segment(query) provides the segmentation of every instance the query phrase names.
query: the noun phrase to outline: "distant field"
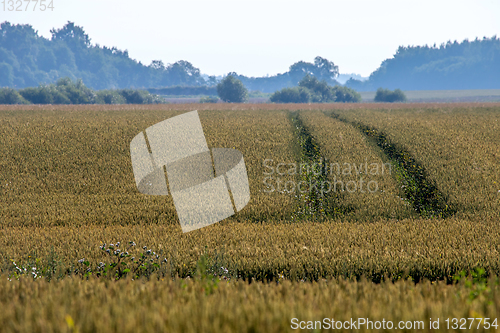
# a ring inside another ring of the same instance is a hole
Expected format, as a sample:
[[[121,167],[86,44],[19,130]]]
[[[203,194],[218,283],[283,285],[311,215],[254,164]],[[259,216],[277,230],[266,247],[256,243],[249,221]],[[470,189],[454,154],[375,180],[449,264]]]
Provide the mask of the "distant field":
[[[486,89],[482,90],[432,90],[410,91],[404,91],[408,99],[408,102],[488,102],[496,102],[500,101],[500,89]],[[360,92],[363,102],[373,102],[375,96],[375,92]]]
[[[198,103],[202,97],[206,97],[206,95],[159,95],[162,97],[169,103],[175,104]],[[267,103],[271,94],[269,93],[256,93],[250,92],[248,97],[248,103],[250,104]],[[219,102],[222,103],[222,101]]]
[[[324,317],[346,320],[354,316],[380,320],[425,321],[424,332],[432,331],[428,325],[429,318],[441,318],[440,331],[446,331],[445,318],[500,318],[500,103],[463,103],[249,104],[202,104],[41,106],[37,105],[0,106],[0,281],[1,331],[122,332],[158,331],[175,332],[289,332],[292,318],[320,321]],[[232,147],[243,153],[249,179],[251,201],[242,211],[224,221],[199,230],[182,234],[171,196],[147,196],[137,192],[130,159],[130,142],[136,134],[159,121],[197,109],[209,147]],[[98,246],[121,241],[120,250],[134,253],[135,266],[148,248],[155,252],[148,266],[118,275],[111,265],[115,260]],[[339,192],[300,191],[299,182],[328,182],[339,185]],[[274,180],[264,181],[271,169],[263,164],[266,159],[272,167]],[[365,191],[350,188],[363,179]],[[297,173],[289,172],[291,166],[305,164]],[[291,186],[278,188],[277,178]],[[377,186],[368,191],[366,185],[371,182]],[[269,194],[269,183],[277,187]],[[126,248],[132,240],[138,246]]]
[[[187,97],[167,96],[163,96],[165,100],[169,103],[174,104],[198,103],[203,96],[197,96],[195,97],[191,96]],[[264,103],[268,102],[268,98],[264,97],[250,97],[247,101],[251,104]]]
[[[428,103],[479,102],[500,102],[500,89],[486,89],[484,90],[432,90],[410,91],[405,91],[409,103]],[[170,103],[174,104],[197,103],[204,96],[162,96]],[[253,96],[251,93],[249,99],[249,104],[262,103],[268,103],[271,94],[262,94]],[[368,103],[374,102],[375,92],[360,92],[363,102]]]

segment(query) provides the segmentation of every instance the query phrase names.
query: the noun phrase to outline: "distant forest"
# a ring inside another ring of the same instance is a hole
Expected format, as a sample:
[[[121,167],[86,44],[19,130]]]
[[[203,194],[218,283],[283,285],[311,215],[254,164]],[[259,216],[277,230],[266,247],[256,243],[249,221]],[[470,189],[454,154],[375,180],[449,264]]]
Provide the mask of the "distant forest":
[[[500,40],[495,36],[491,38],[476,39],[472,41],[466,40],[460,43],[456,41],[436,46],[419,46],[399,47],[396,53],[393,57],[382,62],[381,66],[371,74],[368,80],[363,82],[351,79],[346,82],[347,86],[359,91],[373,91],[380,87],[392,89],[413,90],[443,90],[466,89],[500,89]]]
[[[187,61],[182,60],[175,63],[166,65],[160,60],[155,60],[147,66],[131,58],[126,50],[92,44],[90,38],[82,28],[69,21],[63,28],[51,30],[52,37],[48,39],[38,35],[31,25],[13,25],[8,22],[0,24],[0,87],[22,88],[54,83],[60,78],[81,79],[85,85],[94,89],[145,88],[156,88],[176,86],[214,86],[218,83],[214,75],[205,80],[201,75],[200,70]],[[242,80],[249,90],[259,90],[263,92],[273,92],[287,86],[295,86],[307,73],[325,80],[330,84],[336,84],[335,78],[339,69],[330,61],[317,56],[314,63],[298,62],[290,67],[290,72],[267,78],[249,78],[230,73]]]
[[[20,88],[37,86],[41,83],[55,83],[59,78],[68,77],[74,80],[81,79],[85,85],[95,89],[140,88],[179,85],[202,85],[206,83],[201,76],[199,70],[186,61],[180,61],[165,67],[161,61],[154,61],[149,67],[130,58],[127,51],[123,51],[116,48],[90,44],[91,40],[82,28],[69,21],[62,29],[51,29],[52,36],[50,40],[42,37],[29,25],[12,25],[7,22],[0,24],[0,87],[9,87]]]
[[[22,88],[54,83],[59,79],[67,77],[73,80],[81,79],[85,85],[97,90],[108,89],[140,88],[145,89],[179,86],[190,87],[214,87],[218,81],[213,75],[204,80],[199,69],[187,61],[182,60],[171,64],[166,64],[161,60],[153,60],[149,66],[130,58],[127,51],[91,43],[91,39],[82,28],[70,21],[60,29],[52,29],[50,40],[38,35],[31,25],[13,25],[5,21],[0,26],[0,87]],[[373,91],[380,87],[392,89],[399,88],[403,90],[464,89],[489,89],[500,88],[500,39],[495,37],[479,39],[473,41],[451,42],[438,46],[422,46],[400,47],[393,58],[385,60],[380,67],[364,82],[353,79],[346,82],[346,86],[361,91]],[[339,69],[333,62],[321,57],[316,57],[313,63],[301,61],[291,65],[288,72],[266,77],[247,77],[233,72],[227,74],[237,77],[249,90],[271,93],[286,87],[294,87],[306,75],[313,76],[333,86],[339,84],[335,79],[339,73]]]

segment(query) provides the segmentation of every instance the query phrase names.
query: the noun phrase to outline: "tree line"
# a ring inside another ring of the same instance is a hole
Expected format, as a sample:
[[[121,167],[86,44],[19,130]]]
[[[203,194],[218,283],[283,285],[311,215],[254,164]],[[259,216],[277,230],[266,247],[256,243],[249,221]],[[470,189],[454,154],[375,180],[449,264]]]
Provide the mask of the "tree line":
[[[457,41],[444,43],[439,46],[433,45],[400,47],[392,58],[383,61],[380,67],[371,74],[368,80],[363,82],[358,80],[351,79],[344,84],[359,91],[375,91],[379,86],[392,89],[399,88],[403,90],[490,89],[500,89],[500,39],[494,36],[490,38],[476,39],[472,41],[466,40],[462,42]]]
[[[0,26],[0,87],[23,88],[37,86],[42,83],[46,84],[54,83],[61,78],[68,77],[73,80],[80,78],[88,87],[95,89],[142,88],[180,85],[195,86],[206,84],[200,73],[199,69],[186,61],[180,61],[165,66],[160,60],[153,61],[149,66],[130,58],[127,50],[120,50],[115,47],[109,47],[91,44],[91,39],[85,32],[83,28],[69,22],[61,28],[51,30],[52,37],[48,39],[38,35],[31,25],[13,25],[8,22],[3,22]]]
[[[82,79],[85,85],[93,89],[146,88],[150,89],[177,86],[192,87],[205,86],[215,88],[218,82],[215,76],[210,76],[205,79],[194,65],[187,61],[181,60],[171,64],[166,64],[161,60],[153,60],[149,66],[130,58],[128,51],[91,43],[91,39],[84,29],[73,22],[69,22],[59,29],[51,29],[51,38],[44,38],[28,24],[15,25],[4,21],[0,26],[0,87],[22,88],[54,83],[61,78],[68,77],[73,80]],[[333,62],[317,56],[313,63],[300,61],[292,65],[288,72],[269,77],[256,78],[243,76],[233,72],[228,74],[237,78],[250,90],[258,90],[262,92],[273,92],[282,88],[295,86],[307,74],[312,75],[331,84],[337,84],[335,78],[338,74],[338,68]]]
[[[32,26],[27,24],[14,25],[4,21],[0,26],[0,87],[23,88],[55,83],[58,79],[67,77],[74,81],[80,78],[86,86],[96,90],[109,89],[165,89],[169,87],[204,87],[213,94],[219,81],[215,76],[203,77],[199,69],[189,62],[182,60],[167,65],[161,60],[153,60],[148,66],[129,57],[128,51],[92,43],[90,38],[83,28],[70,22],[58,29],[52,29],[50,38],[39,36]],[[437,46],[416,46],[400,47],[392,58],[383,61],[380,67],[372,73],[367,81],[351,79],[344,86],[360,91],[374,91],[380,87],[392,89],[413,90],[458,89],[500,89],[500,40],[495,36],[490,38],[450,42]],[[266,93],[273,93],[282,89],[296,87],[303,78],[308,75],[326,83],[331,86],[338,86],[336,78],[339,74],[338,66],[328,59],[318,56],[312,62],[300,61],[292,64],[287,72],[267,77],[249,77],[233,72],[226,74],[240,80],[248,90]],[[184,90],[176,88],[172,92]]]

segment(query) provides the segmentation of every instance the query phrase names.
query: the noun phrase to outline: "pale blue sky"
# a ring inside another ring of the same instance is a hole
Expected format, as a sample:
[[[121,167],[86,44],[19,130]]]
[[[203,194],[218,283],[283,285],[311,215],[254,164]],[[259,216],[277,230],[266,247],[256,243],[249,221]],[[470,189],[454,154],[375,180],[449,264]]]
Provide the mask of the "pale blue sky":
[[[357,73],[367,77],[383,60],[392,56],[399,45],[422,45],[487,36],[500,35],[500,0],[463,1],[459,0],[430,0],[408,1],[402,0],[306,1],[280,0],[254,1],[239,0],[226,1],[188,0],[179,1],[163,0],[53,0],[54,11],[4,12],[0,2],[0,22],[29,23],[43,36],[50,37],[49,30],[54,27],[60,28],[69,20],[83,27],[92,39],[93,43],[127,49],[131,57],[149,65],[152,59],[160,59],[167,63],[183,60],[189,61],[204,73],[212,75],[221,75],[232,71],[249,76],[262,76],[285,72],[291,64],[300,60],[311,61],[318,55],[333,61],[339,66],[341,73]]]

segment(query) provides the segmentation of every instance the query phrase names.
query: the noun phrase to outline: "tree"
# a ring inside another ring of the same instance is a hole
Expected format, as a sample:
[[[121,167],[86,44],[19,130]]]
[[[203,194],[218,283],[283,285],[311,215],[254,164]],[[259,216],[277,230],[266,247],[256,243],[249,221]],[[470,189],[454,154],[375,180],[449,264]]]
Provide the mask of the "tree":
[[[315,76],[316,69],[312,63],[308,63],[303,61],[300,61],[295,63],[290,66],[288,74],[290,78],[293,85],[296,85],[303,77],[308,75],[311,76]]]
[[[210,86],[216,86],[217,84],[217,80],[216,76],[208,76],[207,85]]]
[[[46,47],[42,47],[39,51],[37,59],[37,67],[41,70],[47,72],[58,67],[57,64],[57,60],[52,50]]]
[[[57,65],[59,68],[64,65],[68,68],[73,69],[71,70],[76,70],[76,65],[75,58],[74,54],[65,43],[61,42],[56,42],[58,43],[55,43],[52,49],[53,53],[56,58]]]
[[[40,38],[35,30],[29,25],[12,25],[8,22],[4,22],[0,24],[0,46],[5,49],[11,51],[16,57],[21,58],[26,55],[30,55],[31,52],[34,48],[36,51],[36,46],[37,42]]]
[[[82,27],[76,26],[73,22],[67,21],[69,22],[60,29],[51,29],[50,31],[52,35],[52,40],[54,41],[59,40],[64,42],[71,46],[80,46],[86,48],[91,47],[91,40]]]
[[[197,86],[205,83],[204,79],[201,76],[200,70],[192,65],[190,62],[181,60],[173,64],[168,65],[165,70],[165,75],[169,81],[169,85],[182,85],[186,86],[191,85]]]
[[[231,75],[227,75],[217,86],[217,91],[218,95],[223,101],[233,103],[241,103],[247,100],[248,92],[246,88],[242,83],[242,82]]]
[[[324,80],[328,82],[333,81],[335,81],[335,78],[339,75],[339,71],[338,66],[337,66],[331,61],[329,61],[325,58],[324,58],[317,56],[314,60],[314,64],[317,70],[316,75],[320,80]]]
[[[162,60],[152,60],[152,61],[149,67],[155,70],[165,70],[165,68],[164,64]]]
[[[322,81],[326,81],[329,85],[330,84],[334,85],[339,83],[335,79],[339,73],[338,67],[333,62],[318,56],[314,59],[314,63],[310,63],[302,61],[300,61],[290,66],[288,74],[293,84],[296,84],[299,80],[308,75],[317,78]]]
[[[311,93],[311,101],[317,103],[333,102],[336,100],[336,96],[328,85],[326,81],[320,81],[315,77],[307,75],[299,82],[299,87],[303,87],[309,89]]]

